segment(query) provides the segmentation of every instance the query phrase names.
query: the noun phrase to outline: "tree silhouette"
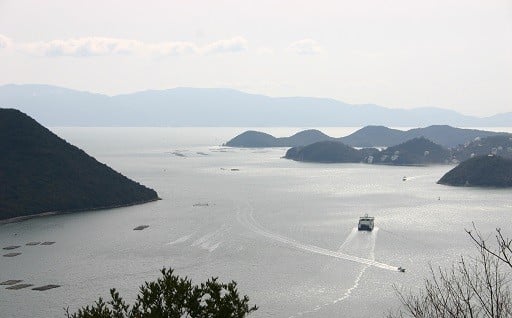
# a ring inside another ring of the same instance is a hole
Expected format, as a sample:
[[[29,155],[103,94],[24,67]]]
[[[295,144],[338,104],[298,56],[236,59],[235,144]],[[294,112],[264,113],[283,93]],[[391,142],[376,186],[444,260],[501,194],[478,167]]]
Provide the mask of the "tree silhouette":
[[[68,318],[183,318],[189,317],[198,318],[211,318],[218,317],[241,318],[258,309],[255,305],[250,308],[248,296],[240,297],[237,288],[237,283],[233,281],[229,283],[220,283],[215,277],[199,285],[193,285],[191,280],[187,277],[183,278],[173,274],[173,269],[167,269],[161,269],[162,277],[152,282],[146,282],[141,286],[135,302],[132,306],[126,303],[115,289],[110,289],[111,300],[105,303],[101,297],[94,305],[84,307],[72,314],[66,308],[66,314]]]
[[[490,243],[473,225],[473,230],[465,230],[478,250],[476,258],[462,258],[448,270],[440,269],[434,270],[431,266],[431,275],[425,282],[423,289],[417,294],[400,290],[395,288],[403,307],[395,313],[389,313],[388,318],[410,317],[419,318],[444,317],[500,318],[512,317],[512,300],[510,286],[510,276],[512,269],[512,240],[504,236],[499,228],[495,232],[495,244]]]

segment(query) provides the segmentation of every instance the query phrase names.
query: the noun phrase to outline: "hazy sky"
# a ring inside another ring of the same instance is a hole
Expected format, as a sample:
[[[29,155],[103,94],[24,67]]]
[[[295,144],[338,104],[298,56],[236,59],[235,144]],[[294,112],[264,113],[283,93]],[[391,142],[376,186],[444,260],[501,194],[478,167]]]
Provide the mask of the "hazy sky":
[[[111,95],[150,89],[162,89],[180,86],[197,87],[226,87],[273,96],[305,96],[330,97],[350,103],[374,103],[389,107],[409,108],[431,106],[453,109],[466,114],[483,115],[512,111],[512,0],[358,0],[312,1],[290,0],[258,1],[228,0],[138,1],[0,0],[0,84],[15,83],[44,83]]]

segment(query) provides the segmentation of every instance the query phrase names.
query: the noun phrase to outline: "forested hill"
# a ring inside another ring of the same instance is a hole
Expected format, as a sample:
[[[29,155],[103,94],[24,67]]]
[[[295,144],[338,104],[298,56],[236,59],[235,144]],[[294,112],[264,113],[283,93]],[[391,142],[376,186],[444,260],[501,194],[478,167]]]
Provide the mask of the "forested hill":
[[[493,155],[487,155],[471,158],[461,163],[456,167],[444,175],[437,183],[441,184],[456,186],[498,187],[512,187],[512,159],[508,159]]]
[[[285,154],[285,158],[299,161],[329,163],[350,163],[362,162],[372,164],[401,165],[417,165],[440,164],[449,163],[451,155],[449,150],[440,146],[425,138],[421,137],[412,139],[396,146],[390,147],[381,151],[375,148],[370,148],[356,149],[337,141],[325,141],[314,143],[309,145],[290,148]]]
[[[266,133],[250,130],[238,135],[224,144],[225,146],[234,147],[289,147],[304,146],[322,141],[333,141],[337,139],[328,136],[317,130],[305,130],[297,133],[289,137],[281,137],[277,138]]]
[[[451,154],[449,150],[423,137],[418,137],[395,146],[387,148],[378,154],[379,159],[375,159],[374,163],[401,165],[415,165],[438,164],[448,163],[450,160]]]
[[[451,148],[467,143],[474,140],[492,136],[505,136],[510,137],[510,134],[482,130],[458,128],[445,125],[434,125],[429,127],[411,129],[406,131],[399,130],[381,126],[366,126],[347,136],[338,138],[331,137],[317,130],[304,130],[290,137],[283,137],[277,138],[268,134],[256,131],[247,131],[235,137],[226,143],[225,146],[236,147],[290,147],[303,146],[322,141],[338,141],[346,145],[357,147],[393,146],[415,138],[424,137],[444,147]]]
[[[10,109],[0,109],[0,219],[4,219],[48,212],[66,212],[131,205],[155,200],[159,198],[156,192],[126,177],[88,155],[83,151],[60,138],[28,116],[18,110]]]

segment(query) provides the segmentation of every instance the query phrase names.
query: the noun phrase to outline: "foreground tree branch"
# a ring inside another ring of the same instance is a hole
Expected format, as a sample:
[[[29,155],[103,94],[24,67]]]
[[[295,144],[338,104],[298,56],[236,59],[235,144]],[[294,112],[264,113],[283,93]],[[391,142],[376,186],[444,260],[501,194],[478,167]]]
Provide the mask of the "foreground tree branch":
[[[422,290],[416,294],[394,287],[402,306],[397,312],[388,314],[388,318],[408,317],[421,318],[443,317],[466,318],[499,318],[512,317],[512,302],[509,273],[512,268],[512,253],[511,246],[512,240],[504,236],[500,229],[496,229],[495,245],[489,244],[473,224],[473,230],[466,230],[478,251],[477,256],[473,258],[461,257],[459,261],[448,270],[440,268],[434,269],[430,266],[430,278],[426,279]]]

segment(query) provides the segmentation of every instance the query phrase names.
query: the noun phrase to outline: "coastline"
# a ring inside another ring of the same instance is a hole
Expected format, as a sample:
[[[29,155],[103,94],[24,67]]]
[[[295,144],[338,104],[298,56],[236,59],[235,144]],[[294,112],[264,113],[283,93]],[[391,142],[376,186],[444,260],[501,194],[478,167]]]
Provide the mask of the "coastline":
[[[88,211],[104,210],[111,209],[126,207],[134,206],[157,201],[162,200],[161,198],[157,197],[152,199],[134,202],[125,204],[88,208],[70,210],[60,211],[53,211],[40,213],[21,216],[5,219],[0,219],[0,226],[5,224],[21,222],[31,219],[35,218],[66,214],[72,213],[76,213]]]

